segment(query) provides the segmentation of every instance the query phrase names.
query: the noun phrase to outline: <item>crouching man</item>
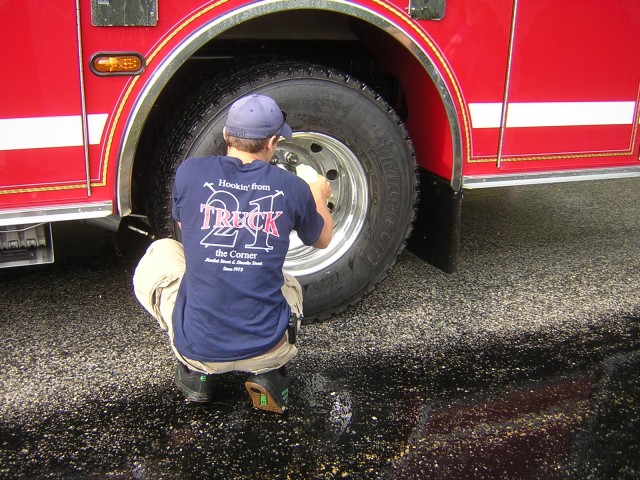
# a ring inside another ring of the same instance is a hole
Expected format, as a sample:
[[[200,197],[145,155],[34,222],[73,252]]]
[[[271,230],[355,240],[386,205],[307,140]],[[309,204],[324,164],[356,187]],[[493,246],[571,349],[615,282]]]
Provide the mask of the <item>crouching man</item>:
[[[284,365],[296,355],[294,333],[302,313],[302,292],[298,282],[282,270],[289,243],[290,233],[295,230],[303,243],[325,249],[332,238],[332,219],[326,203],[332,191],[328,182],[321,174],[305,181],[293,174],[269,163],[274,156],[279,137],[292,139],[292,132],[285,115],[273,99],[263,95],[250,95],[239,99],[231,106],[223,132],[228,155],[186,159],[177,169],[173,191],[173,216],[181,230],[182,244],[172,239],[162,239],[152,243],[137,266],[133,281],[136,296],[167,333],[178,362],[174,382],[190,401],[205,402],[212,399],[214,375],[232,371],[250,372],[245,385],[255,408],[281,413],[287,409],[290,379]]]

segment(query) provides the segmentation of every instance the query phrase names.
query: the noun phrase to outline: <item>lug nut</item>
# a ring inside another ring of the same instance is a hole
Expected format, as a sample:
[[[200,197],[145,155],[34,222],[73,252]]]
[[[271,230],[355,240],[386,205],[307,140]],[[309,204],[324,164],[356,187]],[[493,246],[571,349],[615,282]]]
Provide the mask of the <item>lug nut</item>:
[[[299,159],[297,155],[295,153],[289,152],[285,152],[284,157],[284,161],[290,165],[296,165],[299,163]]]

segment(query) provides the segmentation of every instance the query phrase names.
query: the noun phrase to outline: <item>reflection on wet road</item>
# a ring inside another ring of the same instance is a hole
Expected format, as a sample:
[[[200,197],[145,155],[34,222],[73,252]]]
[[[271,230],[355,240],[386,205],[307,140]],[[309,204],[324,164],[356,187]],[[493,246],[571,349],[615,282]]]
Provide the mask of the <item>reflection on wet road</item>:
[[[552,375],[539,380],[505,385],[495,393],[466,396],[462,398],[424,407],[415,429],[410,436],[407,454],[392,470],[391,478],[636,478],[639,470],[637,460],[640,419],[637,409],[640,404],[639,353],[618,354],[596,363],[588,369],[579,369],[569,374]]]
[[[462,248],[464,259],[460,272],[446,276],[406,252],[388,279],[361,304],[329,322],[306,326],[301,337],[301,353],[292,366],[291,411],[284,417],[253,410],[239,374],[220,376],[212,404],[187,404],[172,385],[173,359],[162,334],[133,298],[130,285],[132,270],[146,243],[124,231],[117,239],[87,226],[80,237],[72,224],[54,227],[57,260],[53,266],[2,271],[0,349],[3,370],[0,376],[0,478],[172,479],[176,478],[319,479],[347,478],[430,479],[502,478],[515,479],[634,479],[640,477],[640,248],[640,218],[634,213],[640,196],[632,181],[592,185],[555,186],[475,193],[466,199]]]

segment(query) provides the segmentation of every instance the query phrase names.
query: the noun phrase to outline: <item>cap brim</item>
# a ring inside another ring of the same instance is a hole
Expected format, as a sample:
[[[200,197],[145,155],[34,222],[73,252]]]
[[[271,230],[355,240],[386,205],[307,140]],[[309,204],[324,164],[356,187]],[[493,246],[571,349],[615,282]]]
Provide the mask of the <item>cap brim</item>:
[[[285,123],[277,133],[281,136],[288,140],[291,140],[292,136],[292,130],[290,126],[286,123]]]

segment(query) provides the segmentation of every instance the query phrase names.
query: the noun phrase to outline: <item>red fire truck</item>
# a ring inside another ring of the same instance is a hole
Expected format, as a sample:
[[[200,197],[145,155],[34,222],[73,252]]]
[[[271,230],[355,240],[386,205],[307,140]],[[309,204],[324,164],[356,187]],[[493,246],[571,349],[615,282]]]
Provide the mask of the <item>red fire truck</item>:
[[[640,76],[640,2],[636,0],[429,0],[58,0],[54,2],[0,1],[0,29],[3,39],[4,72],[0,80],[0,258],[4,267],[53,261],[51,222],[87,218],[112,226],[147,226],[156,235],[175,235],[169,200],[175,168],[186,157],[224,152],[220,130],[232,99],[252,91],[272,95],[288,113],[295,138],[280,143],[276,161],[286,168],[305,163],[328,177],[334,190],[330,203],[335,223],[334,239],[328,250],[307,249],[293,236],[285,268],[299,278],[305,289],[307,314],[326,317],[357,301],[383,278],[406,243],[419,255],[447,271],[455,269],[463,189],[638,176],[640,169],[637,135]]]

